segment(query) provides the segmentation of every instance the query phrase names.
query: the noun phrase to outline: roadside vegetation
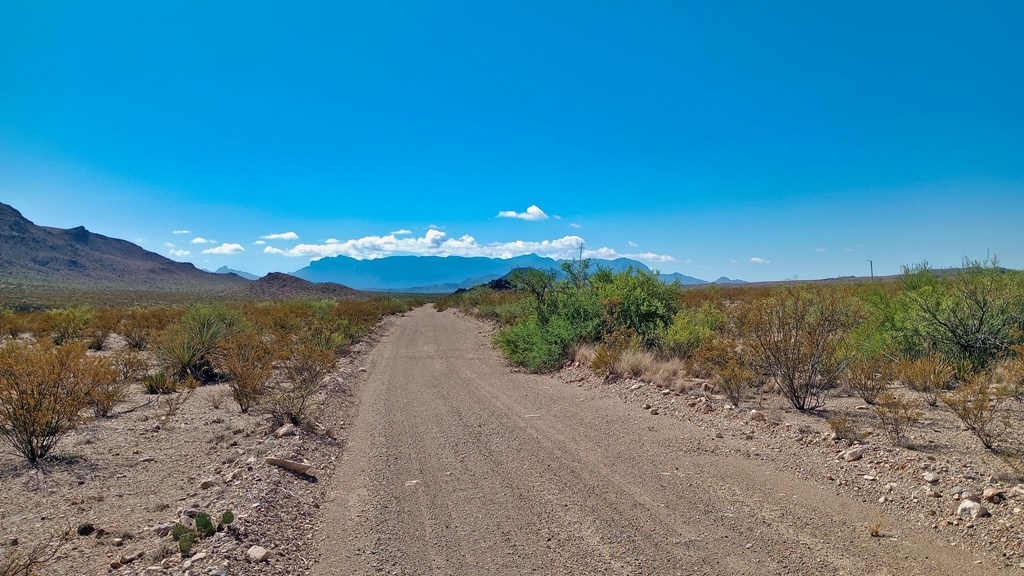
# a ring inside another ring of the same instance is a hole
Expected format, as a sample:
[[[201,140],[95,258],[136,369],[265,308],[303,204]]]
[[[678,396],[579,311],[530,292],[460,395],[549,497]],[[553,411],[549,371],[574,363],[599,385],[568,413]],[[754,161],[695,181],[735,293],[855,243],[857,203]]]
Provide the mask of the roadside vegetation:
[[[311,435],[326,434],[319,422],[328,378],[335,370],[339,358],[386,316],[404,312],[422,302],[380,296],[362,300],[335,300],[228,303],[196,303],[191,305],[120,308],[71,307],[23,311],[0,306],[0,450],[18,458],[29,468],[76,467],[78,459],[61,451],[61,440],[81,427],[86,434],[94,421],[136,422],[139,409],[149,404],[160,422],[172,419],[197,395],[209,399],[212,408],[225,407],[264,421],[271,432],[283,425],[302,428]],[[41,568],[60,546],[47,542],[22,556],[5,556],[0,563],[0,573],[25,574]],[[221,386],[226,392],[193,394],[206,386]]]
[[[794,284],[779,286],[715,286],[695,288],[664,285],[653,275],[631,269],[616,273],[603,269],[591,270],[586,260],[564,265],[560,273],[518,269],[508,277],[507,291],[481,287],[456,293],[435,303],[436,309],[456,308],[498,324],[494,343],[512,363],[532,372],[549,372],[577,362],[608,378],[630,378],[677,390],[703,384],[738,406],[754,395],[780,394],[794,410],[816,412],[826,410],[831,395],[858,395],[874,411],[877,428],[895,444],[905,445],[924,408],[950,410],[984,447],[1006,454],[1019,454],[1021,447],[1010,443],[1006,433],[1020,428],[1024,380],[1024,273],[1001,268],[996,261],[966,261],[960,270],[934,271],[925,263],[906,267],[900,281],[851,284]]]

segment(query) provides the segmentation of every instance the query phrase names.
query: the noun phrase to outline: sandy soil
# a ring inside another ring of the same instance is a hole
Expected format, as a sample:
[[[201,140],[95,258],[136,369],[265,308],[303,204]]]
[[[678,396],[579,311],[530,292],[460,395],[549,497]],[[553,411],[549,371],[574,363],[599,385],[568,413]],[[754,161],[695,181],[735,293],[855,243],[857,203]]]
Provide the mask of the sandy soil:
[[[369,377],[355,395],[361,406],[349,432],[349,444],[329,484],[332,501],[322,509],[323,523],[316,532],[317,552],[313,574],[991,574],[1003,571],[1004,559],[973,541],[966,547],[927,527],[902,508],[886,506],[868,488],[851,490],[850,483],[895,484],[889,494],[911,488],[887,470],[878,470],[874,480],[862,479],[885,451],[880,448],[854,463],[835,458],[844,447],[824,437],[824,423],[780,422],[771,410],[763,422],[738,411],[703,407],[703,399],[626,383],[605,385],[581,371],[560,373],[561,379],[513,372],[487,342],[488,326],[474,320],[421,307],[399,320],[368,358]],[[657,416],[637,405],[653,401],[664,406]],[[871,537],[868,527],[880,521],[883,537]]]

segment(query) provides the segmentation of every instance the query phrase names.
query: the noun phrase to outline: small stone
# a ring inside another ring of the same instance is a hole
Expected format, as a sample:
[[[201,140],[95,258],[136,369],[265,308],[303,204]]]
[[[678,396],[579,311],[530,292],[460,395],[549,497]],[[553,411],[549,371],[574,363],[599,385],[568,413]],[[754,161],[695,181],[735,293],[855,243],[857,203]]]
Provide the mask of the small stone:
[[[173,524],[169,523],[164,523],[151,527],[150,530],[158,536],[163,537],[170,533],[173,528]]]
[[[271,554],[270,551],[258,545],[255,545],[247,550],[247,556],[254,562],[262,562],[268,560]]]
[[[209,478],[200,482],[199,487],[201,489],[207,489],[211,488],[215,486],[219,483],[219,479],[215,478]]]
[[[996,504],[1002,502],[1005,498],[1006,490],[994,487],[988,487],[983,490],[982,499],[987,502]]]
[[[645,403],[642,405],[642,409],[644,410],[648,410],[651,408],[651,404],[647,403]]]
[[[753,421],[764,421],[768,418],[761,412],[753,408],[748,414],[749,419]]]
[[[661,395],[666,396],[670,395],[673,392],[669,389],[664,389],[660,391]]]
[[[720,431],[716,431],[715,436],[716,439],[722,439],[724,436],[722,432]]]
[[[935,484],[939,481],[940,477],[937,473],[933,472],[929,472],[922,475],[923,479],[927,482],[931,484]]]
[[[138,459],[139,464],[140,463],[154,462],[155,458],[152,456],[144,456]]]
[[[277,438],[280,438],[288,436],[292,436],[296,434],[297,428],[294,424],[288,423],[278,428],[273,435]]]
[[[851,462],[859,460],[864,456],[867,451],[867,447],[859,446],[858,447],[854,447],[841,453],[841,456],[844,461]]]
[[[205,559],[208,555],[206,552],[201,552],[197,554],[196,554],[192,557],[192,561],[195,562]]]
[[[115,538],[111,541],[114,546],[121,546],[124,544],[124,540],[121,538]]]
[[[18,545],[20,543],[19,542],[18,538],[10,538],[7,543],[9,547],[10,546],[13,547]]]
[[[361,372],[367,372],[367,369],[364,367],[359,367],[358,371]]]
[[[957,511],[957,515],[963,517],[967,517],[974,519],[990,516],[989,510],[980,504],[980,503],[969,500],[963,500],[958,507]]]
[[[649,409],[649,413],[652,415],[658,415],[659,413],[659,411],[657,407],[653,407]]]
[[[639,389],[642,388],[643,384],[641,383],[636,383],[629,388],[629,390],[634,391]]]
[[[863,479],[869,481],[873,481],[877,480],[877,477],[873,475],[865,475],[864,474]]]

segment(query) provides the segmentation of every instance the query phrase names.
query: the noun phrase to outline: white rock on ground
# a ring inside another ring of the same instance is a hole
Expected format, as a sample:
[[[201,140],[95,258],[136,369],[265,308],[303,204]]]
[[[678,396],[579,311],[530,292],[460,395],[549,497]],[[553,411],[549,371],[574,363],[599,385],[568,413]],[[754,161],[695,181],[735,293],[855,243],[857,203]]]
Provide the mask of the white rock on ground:
[[[977,502],[965,500],[959,504],[957,511],[957,516],[967,517],[974,519],[990,516],[989,510]]]
[[[267,560],[270,556],[270,551],[258,545],[254,545],[247,551],[247,555],[252,561],[257,562],[262,562]]]

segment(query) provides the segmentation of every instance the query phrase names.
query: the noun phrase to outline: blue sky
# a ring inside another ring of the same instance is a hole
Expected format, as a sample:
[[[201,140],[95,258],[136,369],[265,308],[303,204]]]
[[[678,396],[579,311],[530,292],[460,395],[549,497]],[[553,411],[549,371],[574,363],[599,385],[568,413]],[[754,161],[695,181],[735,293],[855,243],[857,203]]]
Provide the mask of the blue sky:
[[[464,254],[568,253],[582,240],[595,255],[633,255],[666,272],[760,280],[866,274],[872,258],[876,273],[896,273],[900,265],[925,260],[941,266],[995,252],[1006,266],[1024,268],[1021,220],[1024,215],[1024,8],[1013,2],[442,2],[109,2],[101,3],[7,2],[0,4],[0,198],[42,225],[85,227],[209,269],[224,265],[254,272],[294,271],[317,255]],[[522,212],[538,206],[534,220],[497,216],[503,211]],[[292,232],[298,239],[260,237]]]

